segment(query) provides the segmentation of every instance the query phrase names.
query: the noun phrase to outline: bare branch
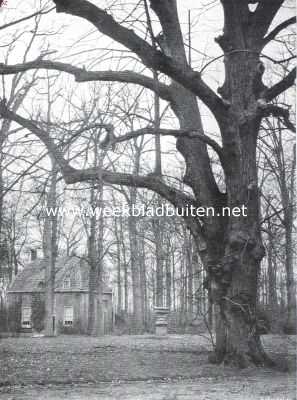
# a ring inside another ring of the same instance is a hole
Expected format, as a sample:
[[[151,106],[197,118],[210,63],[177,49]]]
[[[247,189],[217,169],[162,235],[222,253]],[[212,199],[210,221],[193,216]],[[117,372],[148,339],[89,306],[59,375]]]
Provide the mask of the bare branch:
[[[202,79],[199,73],[194,71],[187,65],[179,63],[174,59],[155,49],[148,43],[140,37],[136,35],[134,31],[123,26],[104,10],[85,0],[53,0],[56,5],[57,12],[63,12],[83,18],[91,23],[102,33],[129,49],[138,56],[146,67],[158,70],[182,85],[201,99],[211,110],[218,120],[221,118],[225,111],[225,106],[221,99]]]
[[[46,60],[39,58],[37,60],[30,62],[20,64],[10,65],[0,64],[0,75],[8,75],[26,71],[33,69],[37,69],[56,70],[68,73],[74,76],[77,82],[98,81],[114,81],[124,83],[129,83],[139,85],[147,88],[158,93],[159,96],[168,101],[172,100],[170,89],[170,87],[164,84],[160,83],[156,87],[154,80],[147,76],[131,71],[86,71],[85,69],[76,67],[70,64]]]
[[[72,173],[74,170],[74,168],[70,167],[68,163],[64,158],[63,154],[55,144],[53,140],[49,136],[49,135],[32,122],[20,116],[7,108],[5,99],[0,102],[0,117],[11,120],[17,123],[30,131],[38,137],[44,144],[48,150],[50,154],[52,154],[55,158],[60,167],[64,172],[62,173]]]
[[[64,157],[63,153],[46,132],[39,128],[37,125],[30,121],[9,110],[6,105],[5,101],[0,101],[0,116],[11,120],[19,124],[33,133],[41,140],[58,164],[64,179],[67,184],[73,184],[79,182],[84,182],[88,181],[101,180],[106,184],[122,185],[149,189],[159,194],[171,203],[176,207],[184,207],[187,205],[197,206],[194,198],[176,189],[165,184],[163,180],[159,177],[150,175],[146,176],[135,175],[110,171],[103,169],[93,168],[79,169],[73,168]]]
[[[290,117],[289,110],[276,105],[270,104],[269,104],[264,111],[264,115],[267,116],[271,115],[277,118],[281,118],[285,126],[295,134],[296,128],[289,118]]]
[[[114,138],[115,139],[108,144],[113,146],[113,144],[126,141],[144,135],[154,135],[157,133],[163,136],[186,137],[193,139],[197,138],[212,147],[217,153],[222,160],[223,158],[223,150],[221,146],[217,142],[206,135],[202,133],[195,130],[181,129],[158,129],[157,131],[152,127],[148,127],[130,132],[122,136]]]
[[[263,39],[264,45],[268,44],[271,41],[284,29],[291,25],[292,24],[296,23],[296,17],[292,17],[284,21],[276,27]]]
[[[264,92],[264,96],[261,96],[268,102],[269,102],[282,93],[294,85],[295,80],[296,76],[296,67],[291,70],[287,76],[270,88],[268,89]]]
[[[53,7],[48,10],[44,11],[41,10],[27,16],[14,21],[8,23],[4,25],[0,26],[0,30],[2,30],[9,27],[25,21],[34,17],[38,15],[42,15],[50,13],[51,11],[55,9],[55,7]]]

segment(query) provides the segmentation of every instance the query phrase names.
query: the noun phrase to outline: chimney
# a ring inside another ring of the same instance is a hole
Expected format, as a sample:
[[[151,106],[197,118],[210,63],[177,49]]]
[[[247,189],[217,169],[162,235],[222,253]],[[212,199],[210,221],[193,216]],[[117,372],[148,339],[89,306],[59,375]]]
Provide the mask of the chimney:
[[[35,249],[30,249],[30,255],[31,261],[33,261],[37,259],[37,250]]]

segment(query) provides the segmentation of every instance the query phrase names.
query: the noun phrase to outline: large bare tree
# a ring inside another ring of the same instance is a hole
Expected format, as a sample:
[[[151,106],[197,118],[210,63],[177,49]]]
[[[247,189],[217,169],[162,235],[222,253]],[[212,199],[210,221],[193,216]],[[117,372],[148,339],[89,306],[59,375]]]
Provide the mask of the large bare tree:
[[[180,130],[158,129],[158,134],[177,136],[176,148],[184,158],[186,165],[184,181],[192,190],[192,196],[178,190],[156,175],[144,176],[102,170],[99,177],[106,183],[146,188],[156,192],[176,207],[183,208],[188,205],[214,207],[215,214],[206,218],[186,217],[185,221],[195,240],[207,274],[213,302],[218,306],[216,354],[217,361],[233,361],[243,366],[251,362],[264,366],[269,361],[262,347],[257,330],[256,299],[258,274],[264,253],[259,224],[259,198],[257,178],[256,148],[260,124],[263,117],[273,115],[281,116],[287,121],[287,111],[271,101],[294,84],[295,70],[288,72],[286,76],[271,87],[265,86],[262,79],[265,68],[260,59],[263,49],[281,32],[294,22],[294,18],[286,19],[271,30],[270,27],[276,15],[284,4],[284,0],[220,0],[224,15],[223,34],[215,40],[223,51],[225,71],[225,83],[215,92],[205,82],[199,72],[191,68],[187,59],[175,0],[151,0],[150,5],[161,26],[166,46],[158,47],[153,39],[150,43],[120,22],[101,7],[85,0],[54,0],[57,12],[79,17],[91,23],[97,30],[130,50],[149,69],[165,75],[171,80],[171,84],[157,83],[152,77],[131,71],[89,71],[69,64],[42,59],[15,65],[0,65],[0,74],[13,74],[32,69],[53,69],[72,74],[78,82],[93,81],[112,81],[136,84],[152,90],[162,99],[169,103],[179,122]],[[58,148],[37,123],[27,120],[7,107],[5,101],[1,101],[1,117],[17,122],[35,134],[55,157],[66,182],[70,184],[98,179],[97,168],[77,169],[66,160]],[[221,138],[221,145],[204,133],[197,103],[197,98],[205,104],[211,112],[219,127]],[[222,192],[217,185],[206,146],[211,147],[218,155],[225,177],[226,192]],[[156,129],[148,127],[111,140],[112,144],[146,134],[156,134]],[[222,207],[240,207],[247,206],[247,215],[222,217]],[[113,130],[109,127],[108,132],[110,137]]]

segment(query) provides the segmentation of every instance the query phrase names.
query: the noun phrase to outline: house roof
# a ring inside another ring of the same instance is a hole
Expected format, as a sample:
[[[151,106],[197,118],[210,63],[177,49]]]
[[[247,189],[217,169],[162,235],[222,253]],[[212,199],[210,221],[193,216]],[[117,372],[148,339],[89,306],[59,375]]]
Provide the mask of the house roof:
[[[71,291],[88,291],[88,283],[89,267],[87,262],[75,256],[66,256],[57,258],[55,266],[56,271],[55,280],[55,290],[68,292]],[[46,261],[43,259],[36,259],[25,266],[23,270],[17,274],[8,289],[8,293],[14,293],[18,292],[20,293],[43,292],[45,285],[45,271]],[[104,283],[103,286],[103,294],[112,293],[112,289],[110,288]],[[70,280],[70,286],[67,290],[62,286],[66,277]]]

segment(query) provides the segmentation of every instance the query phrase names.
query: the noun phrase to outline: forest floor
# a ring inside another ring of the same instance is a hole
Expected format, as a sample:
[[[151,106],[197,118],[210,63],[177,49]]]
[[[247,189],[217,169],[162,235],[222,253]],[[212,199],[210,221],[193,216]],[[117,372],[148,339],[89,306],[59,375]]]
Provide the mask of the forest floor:
[[[273,369],[251,368],[240,370],[225,366],[212,365],[207,361],[211,346],[209,338],[196,335],[170,335],[162,338],[151,335],[143,336],[106,336],[102,338],[96,338],[84,336],[59,336],[55,338],[10,338],[0,340],[0,399],[11,400],[112,400],[193,400],[198,399],[219,400],[243,400],[247,399],[272,400],[296,400],[296,371],[295,366],[296,336],[264,335],[263,340],[267,352],[279,363],[279,368]]]

